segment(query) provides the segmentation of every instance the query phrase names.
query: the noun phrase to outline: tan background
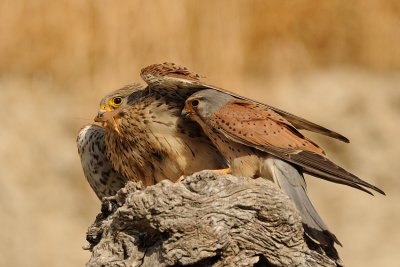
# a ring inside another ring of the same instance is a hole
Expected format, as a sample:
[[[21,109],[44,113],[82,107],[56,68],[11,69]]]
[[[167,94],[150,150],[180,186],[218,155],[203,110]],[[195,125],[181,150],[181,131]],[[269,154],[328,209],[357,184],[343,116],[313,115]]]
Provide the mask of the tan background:
[[[75,0],[43,1],[1,0],[0,5],[0,95],[1,119],[0,144],[0,266],[83,266],[91,254],[80,248],[86,244],[85,232],[99,210],[99,202],[84,179],[75,145],[75,137],[80,127],[91,121],[97,111],[99,101],[104,94],[133,81],[140,81],[139,70],[149,64],[170,61],[185,65],[206,76],[208,82],[279,107],[338,131],[352,140],[348,145],[316,135],[310,135],[325,148],[333,159],[360,176],[385,190],[388,196],[373,197],[355,190],[308,177],[310,195],[321,214],[345,246],[338,250],[348,266],[396,266],[400,259],[400,207],[400,140],[400,2],[396,0],[319,1],[303,0],[281,1],[87,1]]]

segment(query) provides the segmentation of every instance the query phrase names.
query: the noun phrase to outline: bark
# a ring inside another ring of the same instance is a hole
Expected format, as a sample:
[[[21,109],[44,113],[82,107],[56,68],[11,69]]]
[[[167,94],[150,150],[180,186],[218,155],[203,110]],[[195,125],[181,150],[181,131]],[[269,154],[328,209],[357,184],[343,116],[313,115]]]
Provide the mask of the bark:
[[[167,180],[146,188],[131,182],[114,197],[103,201],[102,212],[97,217],[95,222],[88,230],[87,239],[90,244],[87,248],[93,252],[87,266],[338,266],[337,262],[326,255],[315,244],[311,246],[304,233],[300,217],[290,200],[272,183],[263,179],[248,179],[202,171],[186,178],[183,182],[173,183]]]

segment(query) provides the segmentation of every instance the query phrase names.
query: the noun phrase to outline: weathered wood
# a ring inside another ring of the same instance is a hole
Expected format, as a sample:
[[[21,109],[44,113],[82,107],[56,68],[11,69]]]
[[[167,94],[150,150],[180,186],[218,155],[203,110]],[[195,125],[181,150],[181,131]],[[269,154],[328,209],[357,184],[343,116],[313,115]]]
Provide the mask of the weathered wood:
[[[310,249],[306,242],[300,217],[290,200],[270,182],[263,179],[252,179],[240,178],[229,175],[215,174],[208,171],[203,171],[186,178],[183,182],[175,183],[163,181],[156,185],[145,188],[131,182],[113,198],[103,202],[102,212],[88,231],[88,239],[92,256],[86,266],[263,266],[339,266],[336,262],[320,252]]]

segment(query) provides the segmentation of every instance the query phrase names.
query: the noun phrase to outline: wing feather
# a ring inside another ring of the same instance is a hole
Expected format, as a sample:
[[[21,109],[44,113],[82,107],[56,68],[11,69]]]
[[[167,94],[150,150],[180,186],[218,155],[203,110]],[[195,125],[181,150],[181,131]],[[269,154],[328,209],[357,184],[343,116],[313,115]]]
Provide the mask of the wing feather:
[[[100,200],[104,197],[109,197],[115,195],[118,190],[124,187],[125,179],[113,167],[112,163],[106,155],[106,149],[104,141],[104,136],[105,132],[104,128],[94,124],[89,124],[82,128],[79,133],[76,142],[82,165],[84,174],[91,187]]]
[[[349,143],[349,139],[342,135],[305,119],[269,105],[244,97],[224,89],[205,83],[200,80],[200,75],[190,71],[186,68],[175,64],[166,62],[162,64],[154,64],[142,69],[141,76],[146,83],[154,90],[165,90],[166,88],[176,90],[183,90],[186,95],[186,91],[191,94],[204,89],[213,89],[230,95],[238,99],[251,101],[274,111],[291,123],[292,125],[298,129],[302,129],[314,132],[337,139],[344,142]]]
[[[303,136],[294,128],[292,124],[274,111],[261,106],[256,103],[247,102],[242,100],[234,100],[229,102],[211,116],[207,122],[210,126],[224,134],[227,138],[245,145],[253,147],[300,166],[308,173],[321,178],[337,183],[345,184],[369,193],[363,186],[384,194],[382,190],[364,181],[340,167],[328,159],[321,148],[310,140]]]

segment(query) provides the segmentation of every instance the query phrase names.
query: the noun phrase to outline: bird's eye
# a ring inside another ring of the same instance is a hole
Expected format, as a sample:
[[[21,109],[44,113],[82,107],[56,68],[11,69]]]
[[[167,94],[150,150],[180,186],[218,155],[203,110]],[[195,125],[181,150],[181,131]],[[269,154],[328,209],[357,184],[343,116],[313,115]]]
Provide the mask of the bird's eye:
[[[194,107],[197,107],[199,105],[199,101],[195,99],[191,101],[191,105]]]
[[[115,107],[117,107],[117,106],[121,105],[122,101],[122,98],[120,97],[113,97],[110,102],[111,105]]]

